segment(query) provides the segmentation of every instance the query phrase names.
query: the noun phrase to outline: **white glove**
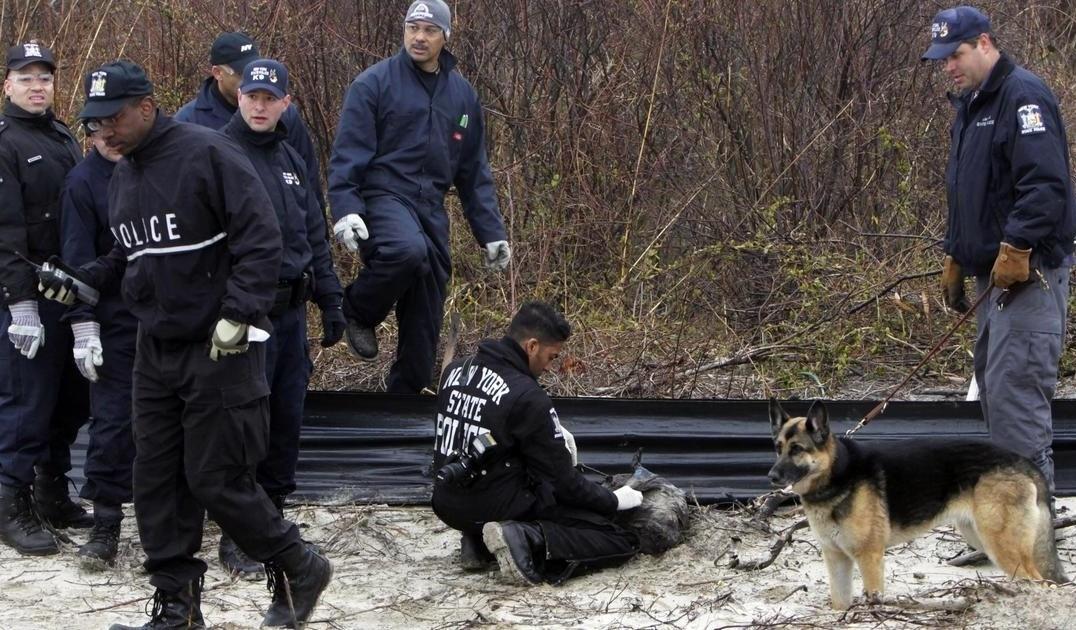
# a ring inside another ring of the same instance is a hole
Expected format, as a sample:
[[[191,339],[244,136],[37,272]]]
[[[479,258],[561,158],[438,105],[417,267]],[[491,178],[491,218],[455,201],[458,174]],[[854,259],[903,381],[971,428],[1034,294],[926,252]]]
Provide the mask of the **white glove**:
[[[614,492],[618,502],[616,510],[621,511],[632,509],[640,506],[643,499],[643,494],[635,489],[625,485]]]
[[[100,326],[98,322],[92,321],[71,323],[71,327],[74,337],[73,355],[77,367],[84,378],[96,383],[98,379],[96,368],[103,365],[103,350],[100,338]]]
[[[573,468],[578,465],[578,456],[577,449],[573,434],[561,425],[560,429],[565,443],[566,448],[570,455]]]
[[[361,216],[357,214],[353,213],[345,216],[335,223],[333,230],[334,234],[351,252],[359,252],[359,241],[367,239],[369,235],[368,230]]]
[[[17,350],[28,359],[34,359],[39,348],[45,344],[45,330],[40,320],[37,301],[32,299],[18,302],[8,306],[12,319],[7,331],[10,341]]]
[[[487,268],[494,271],[504,271],[508,266],[511,256],[511,250],[508,241],[496,241],[485,244],[485,263]]]
[[[222,318],[217,323],[212,334],[209,355],[212,361],[217,361],[222,356],[240,354],[247,351],[249,347],[247,335],[248,325]]]

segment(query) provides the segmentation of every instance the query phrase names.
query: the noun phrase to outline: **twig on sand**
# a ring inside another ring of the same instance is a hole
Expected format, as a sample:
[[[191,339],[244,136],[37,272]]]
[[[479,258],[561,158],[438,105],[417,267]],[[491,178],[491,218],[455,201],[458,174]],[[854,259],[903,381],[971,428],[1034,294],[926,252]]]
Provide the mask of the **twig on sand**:
[[[765,559],[753,561],[741,561],[737,553],[733,553],[727,568],[751,571],[764,569],[772,564],[785,546],[790,542],[793,536],[794,532],[807,527],[808,523],[806,519],[802,519],[790,527],[771,545],[769,556]]]

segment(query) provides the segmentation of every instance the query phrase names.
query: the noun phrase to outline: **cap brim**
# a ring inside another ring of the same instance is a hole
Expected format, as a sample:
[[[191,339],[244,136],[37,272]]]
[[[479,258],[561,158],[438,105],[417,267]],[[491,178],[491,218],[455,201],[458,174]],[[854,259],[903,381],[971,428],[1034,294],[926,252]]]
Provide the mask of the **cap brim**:
[[[241,93],[246,94],[257,91],[264,91],[273,94],[276,98],[281,99],[285,97],[285,92],[278,87],[274,85],[262,83],[254,83],[240,88]]]
[[[109,118],[117,114],[121,110],[131,97],[125,96],[118,99],[90,101],[86,102],[78,117],[82,120],[92,119]]]
[[[234,59],[228,62],[226,62],[222,65],[227,65],[238,73],[242,73],[244,69],[249,63],[263,58],[257,53],[250,55]]]
[[[40,58],[29,58],[27,59],[22,59],[9,63],[7,67],[11,70],[19,70],[27,66],[38,63],[48,66],[51,70],[56,71],[56,65],[52,62],[48,60]]]
[[[921,57],[921,60],[939,60],[946,59],[955,52],[963,42],[957,41],[948,43],[936,43],[931,45]]]

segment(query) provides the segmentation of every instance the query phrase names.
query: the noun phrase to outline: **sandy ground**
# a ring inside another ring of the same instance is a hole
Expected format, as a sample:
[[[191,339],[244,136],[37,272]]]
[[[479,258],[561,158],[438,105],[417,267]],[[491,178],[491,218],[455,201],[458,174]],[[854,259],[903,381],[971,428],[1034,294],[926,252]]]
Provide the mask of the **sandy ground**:
[[[320,545],[334,562],[335,575],[310,628],[706,628],[848,628],[951,627],[1012,629],[1073,628],[1076,617],[1076,587],[1070,584],[1058,587],[1009,581],[991,565],[955,569],[944,562],[965,549],[962,539],[946,527],[887,553],[887,596],[908,595],[923,601],[967,599],[971,606],[962,612],[925,612],[906,608],[856,606],[848,613],[830,612],[823,563],[810,530],[800,529],[771,566],[755,572],[727,568],[733,554],[745,561],[764,558],[781,531],[802,518],[794,507],[770,519],[769,531],[752,525],[747,511],[696,508],[684,544],[659,557],[642,556],[617,569],[579,577],[557,587],[518,588],[500,583],[497,572],[466,573],[457,567],[458,535],[441,524],[429,509],[376,506],[299,506],[288,508],[288,515],[302,524],[304,537]],[[124,520],[121,558],[116,570],[94,573],[80,569],[72,544],[59,555],[43,558],[22,557],[0,546],[0,625],[1,629],[107,628],[111,622],[144,623],[144,608],[152,592],[139,566],[142,557],[132,517]],[[206,576],[203,611],[212,628],[233,629],[257,627],[270,597],[263,582],[230,580],[213,561]],[[1076,528],[1062,530],[1061,556],[1069,575],[1076,573]],[[215,560],[217,529],[208,526],[203,557]],[[1076,512],[1076,499],[1061,500],[1061,517]],[[77,543],[86,533],[68,530]]]

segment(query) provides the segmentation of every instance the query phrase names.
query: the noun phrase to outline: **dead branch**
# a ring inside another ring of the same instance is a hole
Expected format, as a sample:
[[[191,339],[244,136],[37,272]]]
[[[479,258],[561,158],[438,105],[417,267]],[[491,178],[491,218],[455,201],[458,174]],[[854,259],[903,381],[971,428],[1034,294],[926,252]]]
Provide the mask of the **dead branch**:
[[[906,281],[940,274],[940,269],[932,271],[905,275],[898,278],[876,293],[871,297],[848,311],[846,315],[852,315],[870,305],[900,284]]]
[[[790,527],[771,545],[769,556],[763,560],[742,562],[737,553],[733,553],[727,568],[749,571],[761,570],[771,565],[775,560],[782,550],[792,539],[794,532],[807,527],[808,523],[806,519],[802,519]]]
[[[778,490],[759,497],[761,502],[755,514],[751,519],[750,523],[755,526],[768,529],[768,525],[766,522],[776,511],[779,507],[794,497],[794,493]]]
[[[918,599],[913,596],[904,596],[886,596],[879,599],[875,598],[862,604],[867,607],[883,606],[908,610],[917,610],[931,612],[960,612],[972,607],[974,603],[969,597],[959,597],[951,599]]]

